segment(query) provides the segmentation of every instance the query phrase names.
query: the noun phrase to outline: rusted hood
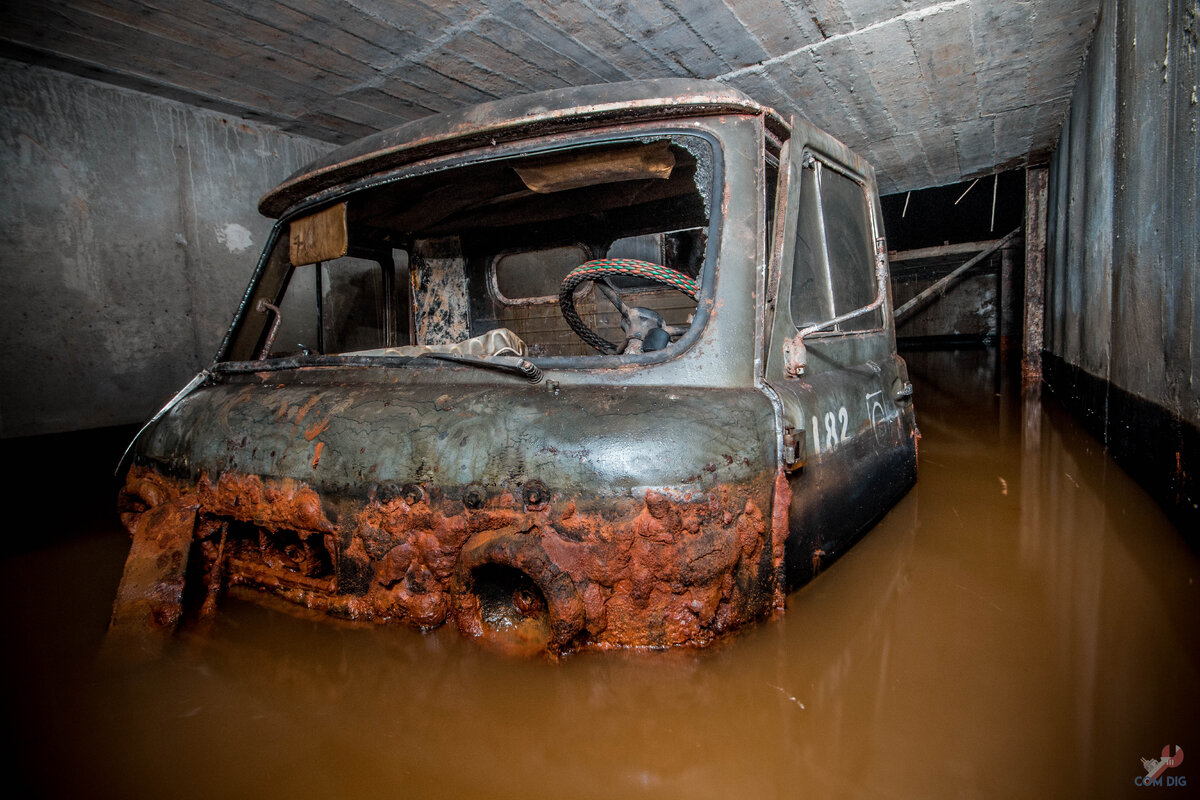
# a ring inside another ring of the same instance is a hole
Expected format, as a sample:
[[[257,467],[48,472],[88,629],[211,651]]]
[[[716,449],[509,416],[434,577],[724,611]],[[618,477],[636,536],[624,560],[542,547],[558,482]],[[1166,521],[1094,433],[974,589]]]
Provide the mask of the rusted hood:
[[[613,497],[648,488],[704,492],[719,483],[743,483],[760,476],[762,465],[775,462],[772,407],[758,391],[693,388],[566,386],[554,391],[542,386],[444,383],[301,385],[279,382],[274,374],[271,383],[234,383],[200,388],[157,422],[136,444],[136,461],[180,477],[216,476],[227,471],[298,479],[323,492],[362,494],[371,485],[423,483],[453,491],[476,483],[489,493],[511,490],[537,479],[553,490]]]

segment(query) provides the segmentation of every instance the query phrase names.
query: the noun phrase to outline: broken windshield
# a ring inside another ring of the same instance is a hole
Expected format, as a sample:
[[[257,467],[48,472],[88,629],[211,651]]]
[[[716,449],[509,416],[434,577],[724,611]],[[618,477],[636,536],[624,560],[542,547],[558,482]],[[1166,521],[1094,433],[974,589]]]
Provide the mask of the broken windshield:
[[[707,138],[688,133],[586,143],[396,175],[284,220],[221,357],[229,362],[338,356],[392,359],[437,352],[481,358],[517,356],[569,363],[603,354],[653,360],[681,350],[706,317],[697,306],[712,284],[714,148]]]

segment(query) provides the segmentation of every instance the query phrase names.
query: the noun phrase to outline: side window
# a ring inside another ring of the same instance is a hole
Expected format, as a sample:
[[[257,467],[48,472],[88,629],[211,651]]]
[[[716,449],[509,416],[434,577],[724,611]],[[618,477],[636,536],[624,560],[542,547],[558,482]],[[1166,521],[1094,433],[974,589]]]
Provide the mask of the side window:
[[[792,318],[799,329],[835,317],[834,307],[825,247],[818,188],[818,169],[801,169],[799,185],[800,195],[798,215],[798,226],[795,242],[791,303]]]
[[[791,302],[793,321],[800,328],[842,315],[869,304],[875,299],[874,250],[869,198],[863,185],[817,161],[802,171],[799,217],[793,271]],[[875,311],[847,321],[831,330],[845,331],[870,330],[881,326],[880,311]]]
[[[393,302],[385,296],[381,263],[372,260],[344,257],[322,265],[322,318],[324,326],[322,344],[327,352],[341,352],[365,350],[387,346],[385,304]]]
[[[605,257],[612,258],[621,258],[641,260],[656,263],[663,263],[665,259],[665,238],[663,234],[645,234],[636,236],[624,237],[613,242],[608,249]]]
[[[316,352],[318,343],[318,318],[316,296],[316,265],[304,265],[293,269],[285,294],[280,304],[279,324],[269,356],[276,357],[296,354],[302,351]]]
[[[507,305],[516,305],[530,303],[557,303],[559,288],[563,280],[570,271],[589,260],[588,253],[581,244],[527,251],[504,253],[492,262],[492,288],[496,299]]]
[[[605,253],[605,257],[640,260],[662,265],[694,278],[701,274],[706,246],[707,231],[702,228],[689,228],[670,232],[645,234],[621,238],[613,241]],[[613,284],[619,288],[662,288],[660,284],[640,279],[614,279]]]
[[[303,265],[294,268],[280,306],[280,323],[270,356],[276,357],[301,353],[349,353],[389,346],[389,325],[397,331],[392,338],[406,344],[408,325],[407,313],[396,300],[396,296],[406,296],[407,292],[396,286],[395,269],[407,267],[404,251],[393,251],[391,262],[345,256],[329,261]],[[385,264],[393,270],[391,281],[385,280]]]
[[[821,178],[821,197],[833,291],[835,317],[870,304],[875,298],[874,252],[870,210],[867,193],[860,184],[841,174],[825,168]],[[879,315],[874,313],[849,321],[843,325],[843,329],[863,330],[880,326]]]
[[[668,260],[665,251],[666,237],[660,234],[645,234],[618,239],[611,244],[604,257],[612,259],[631,259],[666,265]],[[609,282],[619,290],[629,291],[662,289],[661,285],[649,280],[633,277],[610,278]]]

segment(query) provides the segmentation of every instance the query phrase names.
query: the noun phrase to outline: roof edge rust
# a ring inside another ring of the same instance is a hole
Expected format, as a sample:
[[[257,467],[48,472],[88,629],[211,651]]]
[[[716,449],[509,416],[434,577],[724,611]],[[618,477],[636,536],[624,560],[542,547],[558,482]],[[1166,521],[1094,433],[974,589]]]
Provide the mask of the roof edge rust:
[[[611,125],[632,121],[703,116],[727,113],[762,115],[772,134],[785,139],[791,127],[776,111],[758,103],[739,90],[714,81],[682,79],[653,79],[565,88],[496,100],[414,120],[368,136],[335,150],[297,172],[262,197],[258,210],[267,217],[278,218],[293,206],[320,193],[372,173],[395,168],[446,152],[602,124]]]

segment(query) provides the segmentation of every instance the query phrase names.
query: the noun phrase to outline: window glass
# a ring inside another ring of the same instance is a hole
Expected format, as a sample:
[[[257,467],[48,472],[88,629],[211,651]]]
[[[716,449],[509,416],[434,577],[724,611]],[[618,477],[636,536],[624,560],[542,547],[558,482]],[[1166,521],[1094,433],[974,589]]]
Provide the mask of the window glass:
[[[547,302],[556,302],[560,286],[564,278],[572,269],[589,260],[587,251],[581,244],[520,252],[505,253],[494,261],[495,286],[501,301],[532,300]]]
[[[387,346],[384,319],[383,269],[377,261],[345,257],[322,264],[324,342],[325,352],[338,352],[364,350]]]
[[[830,169],[823,169],[821,176],[821,195],[834,305],[834,316],[841,315],[870,304],[875,299],[874,254],[873,238],[866,192],[861,185],[847,177]],[[879,326],[878,312],[850,320],[842,325],[842,329],[868,329]]]
[[[272,257],[254,296],[280,301],[282,322],[269,356],[302,353],[405,357],[397,348],[424,347],[452,353],[501,328],[530,356],[553,358],[639,353],[646,332],[665,331],[675,343],[708,314],[689,292],[676,289],[650,268],[610,277],[630,304],[649,309],[662,318],[656,329],[649,314],[632,333],[615,304],[585,280],[568,301],[574,308],[564,312],[557,299],[564,277],[580,264],[605,255],[652,262],[699,280],[708,260],[712,197],[719,196],[712,143],[693,133],[592,142],[460,162],[387,180],[337,199],[345,205],[346,257],[289,269],[287,239]],[[273,316],[249,309],[241,318],[226,354],[257,359]],[[397,260],[390,284],[388,265],[397,251],[409,253],[403,265]]]
[[[833,317],[833,301],[829,283],[829,275],[822,238],[819,201],[817,189],[817,171],[812,169],[802,169],[799,181],[792,184],[800,189],[798,224],[795,241],[791,303],[792,318],[796,325],[802,328]]]
[[[317,317],[315,265],[305,265],[293,269],[283,300],[279,303],[280,315],[279,325],[269,354],[273,357],[297,354],[305,350],[316,352],[318,338],[317,333]],[[273,319],[267,324],[275,324]]]
[[[659,233],[622,238],[614,241],[608,249],[606,258],[615,259],[627,259],[667,265],[664,234]],[[609,282],[619,290],[637,290],[661,288],[661,285],[648,280],[635,277],[618,276],[609,279]]]
[[[662,264],[664,260],[664,234],[648,234],[618,239],[608,248],[607,258],[615,258],[639,260]]]
[[[281,321],[270,354],[273,358],[303,353],[334,353],[385,347],[383,272],[380,263],[366,259],[344,257],[331,261],[301,266],[294,269],[283,300],[280,304]],[[317,282],[321,284],[321,305],[317,301]],[[402,319],[400,327],[406,328],[406,319]]]
[[[798,225],[794,254],[791,299],[792,319],[799,329],[857,310],[872,303],[876,294],[874,267],[874,242],[869,199],[861,184],[817,161],[812,168],[801,169]],[[877,310],[842,323],[832,330],[868,330],[881,327],[881,313]]]

